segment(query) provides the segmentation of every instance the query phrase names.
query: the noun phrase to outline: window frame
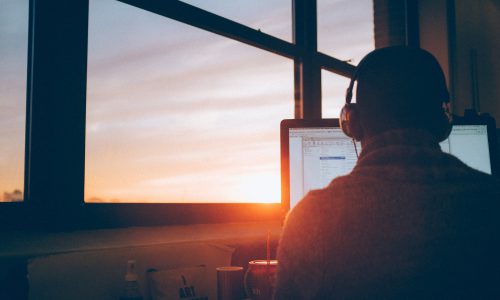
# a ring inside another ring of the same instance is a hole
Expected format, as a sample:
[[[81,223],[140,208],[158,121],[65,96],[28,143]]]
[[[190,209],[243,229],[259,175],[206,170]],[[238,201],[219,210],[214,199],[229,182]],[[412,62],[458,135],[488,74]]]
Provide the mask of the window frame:
[[[24,201],[20,203],[0,203],[0,228],[38,228],[69,229],[226,222],[275,220],[283,218],[285,213],[280,204],[254,203],[250,204],[222,203],[213,204],[177,203],[145,204],[137,203],[84,203],[87,56],[89,0],[56,1],[30,0],[28,55]],[[294,118],[315,119],[321,118],[321,69],[326,70],[349,78],[355,69],[353,65],[317,51],[317,9],[316,0],[292,0],[292,16],[293,39],[291,43],[180,1],[130,0],[115,0],[258,48],[294,60]]]

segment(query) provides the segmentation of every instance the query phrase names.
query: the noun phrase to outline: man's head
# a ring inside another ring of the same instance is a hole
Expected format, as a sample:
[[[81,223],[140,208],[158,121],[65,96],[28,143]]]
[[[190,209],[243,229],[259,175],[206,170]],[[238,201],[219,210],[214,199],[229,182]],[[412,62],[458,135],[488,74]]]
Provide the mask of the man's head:
[[[449,102],[449,97],[443,72],[435,58],[427,51],[417,48],[398,46],[374,50],[362,59],[357,68],[346,97],[346,102],[350,103],[354,81],[357,81],[356,104],[352,105],[347,104],[341,115],[341,123],[347,111],[349,114],[348,126],[354,131],[353,137],[359,140],[363,140],[387,130],[403,128],[417,128],[427,130],[436,136],[437,140],[443,140],[449,132],[449,121],[443,109],[443,104]]]

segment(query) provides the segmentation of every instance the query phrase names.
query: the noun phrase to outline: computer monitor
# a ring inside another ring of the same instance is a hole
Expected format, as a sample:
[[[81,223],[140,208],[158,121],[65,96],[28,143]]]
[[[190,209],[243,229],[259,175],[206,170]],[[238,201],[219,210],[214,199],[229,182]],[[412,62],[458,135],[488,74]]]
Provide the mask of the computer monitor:
[[[358,154],[361,150],[361,145],[345,135],[340,128],[338,119],[305,120],[299,119],[283,120],[280,125],[281,137],[281,174],[282,206],[287,210],[296,205],[308,191],[325,187],[335,178],[350,173],[356,163]],[[488,134],[490,129],[486,124],[455,124],[448,139],[440,143],[442,150],[456,156],[471,167],[492,175],[492,160],[491,135]]]
[[[492,174],[492,168],[489,142],[488,137],[488,129],[486,124],[478,124],[476,125],[454,125],[448,139],[440,143],[441,149],[445,152],[452,154],[469,166],[485,173]]]
[[[291,209],[309,190],[323,188],[335,177],[350,173],[357,161],[357,152],[361,151],[361,145],[345,135],[340,128],[338,119],[304,120],[296,119],[292,120],[282,120],[281,125],[281,156],[282,202],[285,209]]]

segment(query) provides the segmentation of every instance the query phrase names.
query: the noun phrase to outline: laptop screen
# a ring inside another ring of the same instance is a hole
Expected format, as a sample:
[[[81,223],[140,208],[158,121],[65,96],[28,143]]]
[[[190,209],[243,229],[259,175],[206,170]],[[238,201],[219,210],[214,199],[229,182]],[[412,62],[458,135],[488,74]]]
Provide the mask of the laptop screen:
[[[356,163],[358,154],[361,150],[361,145],[346,136],[338,126],[338,119],[324,119],[320,120],[283,120],[281,126],[282,188],[282,202],[285,209],[293,208],[310,190],[324,188],[335,178],[350,173]],[[471,167],[491,175],[492,169],[487,125],[454,125],[449,138],[439,144],[442,150],[455,156]]]

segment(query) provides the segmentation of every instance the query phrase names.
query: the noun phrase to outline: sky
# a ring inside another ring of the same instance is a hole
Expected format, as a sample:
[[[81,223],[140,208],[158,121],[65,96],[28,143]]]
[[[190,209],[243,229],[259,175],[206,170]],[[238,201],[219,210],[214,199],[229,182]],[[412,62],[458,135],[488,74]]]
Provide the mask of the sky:
[[[24,149],[26,110],[26,76],[27,60],[28,0],[0,0],[0,202],[4,197],[4,192],[12,193],[15,189],[23,190],[24,178]]]
[[[285,118],[293,118],[293,62],[288,59],[113,0],[90,0],[87,93],[85,196],[86,202],[280,202],[279,122]],[[1,44],[2,64],[0,84],[0,170],[0,192],[22,188],[24,145],[26,54],[15,50],[25,48],[23,30],[27,30],[27,8],[18,0],[0,0],[0,34],[19,44]],[[372,1],[318,0],[318,50],[354,64],[373,48]],[[240,0],[226,1],[191,0],[186,2],[290,42],[292,38],[291,0],[258,1]],[[337,117],[348,82],[347,78],[323,71],[323,117]]]

